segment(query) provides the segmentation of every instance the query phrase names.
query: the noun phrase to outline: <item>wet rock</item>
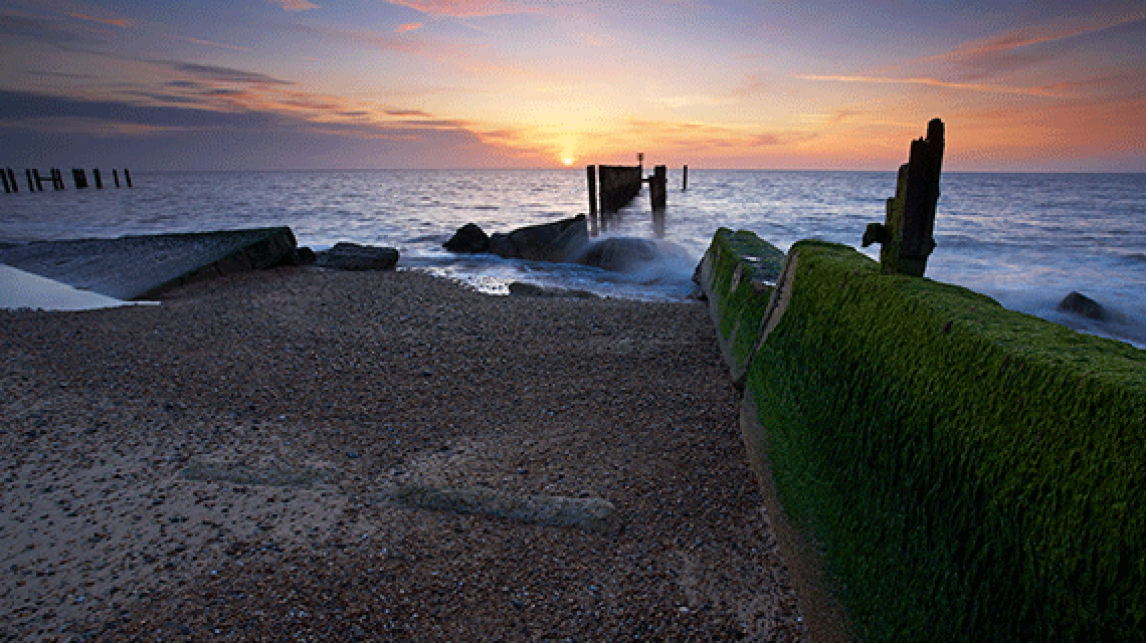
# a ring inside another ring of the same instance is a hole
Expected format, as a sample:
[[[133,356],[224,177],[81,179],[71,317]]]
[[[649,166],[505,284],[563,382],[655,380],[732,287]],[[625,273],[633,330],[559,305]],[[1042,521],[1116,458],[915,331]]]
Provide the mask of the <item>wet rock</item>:
[[[508,234],[502,233],[496,233],[490,236],[490,240],[489,251],[503,258],[511,259],[514,258],[521,258],[520,252],[515,244]]]
[[[344,242],[340,242],[327,251],[317,253],[316,265],[322,267],[343,270],[387,270],[394,269],[399,259],[399,252],[393,248],[368,246]]]
[[[1106,321],[1110,319],[1109,313],[1097,302],[1076,291],[1072,291],[1056,306],[1057,310],[1074,314],[1090,319],[1098,321]]]
[[[579,215],[572,218],[564,219],[551,223],[519,228],[510,233],[509,237],[521,258],[536,261],[565,262],[574,253],[580,251],[588,239],[588,229],[585,215]]]
[[[653,240],[628,237],[614,237],[601,240],[591,245],[577,258],[575,262],[617,272],[628,272],[638,269],[640,265],[655,261],[659,256],[657,244]]]
[[[590,299],[599,297],[591,292],[583,290],[543,286],[524,282],[513,282],[508,285],[510,295],[514,296],[537,297],[566,297]]]
[[[452,252],[469,253],[484,253],[490,251],[490,238],[477,224],[468,223],[461,228],[448,240],[443,244],[444,248]]]

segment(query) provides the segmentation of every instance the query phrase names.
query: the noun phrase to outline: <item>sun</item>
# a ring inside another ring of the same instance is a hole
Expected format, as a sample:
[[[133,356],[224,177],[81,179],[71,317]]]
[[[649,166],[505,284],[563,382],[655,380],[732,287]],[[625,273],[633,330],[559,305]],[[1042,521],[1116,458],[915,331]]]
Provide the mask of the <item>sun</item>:
[[[566,158],[562,159],[562,161],[565,166],[570,166],[572,165],[574,160],[571,158]]]

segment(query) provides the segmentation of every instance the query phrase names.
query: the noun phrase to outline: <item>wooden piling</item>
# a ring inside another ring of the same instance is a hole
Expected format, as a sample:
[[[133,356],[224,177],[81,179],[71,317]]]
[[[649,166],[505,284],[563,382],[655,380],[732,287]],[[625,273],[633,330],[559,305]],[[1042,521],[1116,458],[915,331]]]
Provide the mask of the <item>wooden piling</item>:
[[[92,172],[95,185],[96,189],[102,189],[103,187],[102,179],[100,171],[98,168],[93,168]]]
[[[51,175],[50,179],[54,190],[65,190],[66,188],[63,177],[62,170],[54,167],[51,171]]]
[[[126,185],[129,189],[133,187],[131,176],[129,170],[125,167],[123,171]]]
[[[116,189],[120,188],[120,181],[119,174],[117,169],[113,169],[113,176]]]
[[[26,168],[25,171],[26,177],[30,192],[36,192],[36,182],[35,184],[32,170]]]
[[[88,187],[88,183],[85,170],[77,168],[73,168],[72,173],[76,189],[85,189]]]
[[[7,195],[11,193],[10,185],[9,184],[8,175],[6,170],[0,170],[0,177],[3,181],[4,190]]]
[[[618,211],[630,202],[641,191],[642,179],[640,166],[612,166],[600,165],[598,169],[600,200],[600,209],[602,220],[610,214]]]
[[[688,165],[684,165],[682,172],[682,191],[687,191],[688,179]]]
[[[7,168],[6,171],[7,177],[13,193],[18,193],[19,190],[13,168]]]
[[[649,191],[652,208],[654,212],[665,210],[667,201],[667,169],[665,165],[658,165],[654,167],[654,174],[650,177],[649,184]]]
[[[598,213],[597,186],[596,167],[593,165],[588,165],[586,169],[589,205],[590,236],[598,236]]]
[[[944,124],[937,118],[929,122],[926,139],[918,139],[912,142],[908,162],[900,167],[897,179],[896,196],[887,200],[884,224],[874,223],[868,225],[863,237],[863,246],[881,242],[880,261],[884,274],[901,274],[922,277],[925,271],[927,259],[935,247],[933,233],[944,147]]]

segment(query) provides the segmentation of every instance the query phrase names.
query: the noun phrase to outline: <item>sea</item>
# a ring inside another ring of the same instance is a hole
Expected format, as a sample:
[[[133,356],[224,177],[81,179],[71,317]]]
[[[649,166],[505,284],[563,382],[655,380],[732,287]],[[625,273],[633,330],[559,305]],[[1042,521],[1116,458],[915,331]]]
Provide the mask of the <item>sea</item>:
[[[847,244],[878,259],[878,246],[859,248],[866,224],[884,220],[886,198],[895,195],[895,172],[689,170],[686,190],[680,168],[669,168],[667,206],[661,226],[654,222],[646,190],[612,220],[605,234],[658,239],[667,249],[662,260],[628,275],[583,266],[502,259],[494,256],[450,254],[441,245],[462,225],[473,222],[491,234],[589,212],[586,172],[580,168],[564,170],[417,170],[217,172],[133,172],[133,188],[75,189],[0,195],[0,243],[77,238],[107,238],[130,234],[208,231],[286,225],[292,228],[300,244],[320,251],[342,241],[398,248],[401,268],[431,272],[494,295],[506,295],[511,281],[592,291],[606,297],[682,302],[696,293],[691,275],[718,227],[750,230],[784,251],[799,240],[812,238]],[[934,232],[937,247],[929,260],[926,277],[986,293],[1008,308],[1146,348],[1146,174],[1026,174],[944,172]],[[1096,301],[1110,312],[1110,321],[1098,322],[1059,311],[1056,304],[1075,290]]]

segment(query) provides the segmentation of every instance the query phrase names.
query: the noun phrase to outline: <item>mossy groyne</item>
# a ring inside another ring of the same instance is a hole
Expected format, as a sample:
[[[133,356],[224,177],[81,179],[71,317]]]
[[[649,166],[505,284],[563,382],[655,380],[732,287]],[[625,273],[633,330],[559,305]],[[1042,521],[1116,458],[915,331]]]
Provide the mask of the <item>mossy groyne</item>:
[[[877,263],[849,247],[813,241],[795,243],[782,264],[779,251],[750,233],[718,230],[701,266],[701,280],[732,374],[744,387],[743,423],[751,457],[759,463],[765,497],[797,581],[829,589],[802,604],[813,638],[853,637],[871,641],[1096,640],[1143,640],[1146,626],[1146,351],[1005,309],[990,298],[959,287],[920,278],[882,274]],[[833,614],[832,604],[844,604],[841,614]]]

